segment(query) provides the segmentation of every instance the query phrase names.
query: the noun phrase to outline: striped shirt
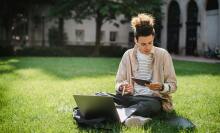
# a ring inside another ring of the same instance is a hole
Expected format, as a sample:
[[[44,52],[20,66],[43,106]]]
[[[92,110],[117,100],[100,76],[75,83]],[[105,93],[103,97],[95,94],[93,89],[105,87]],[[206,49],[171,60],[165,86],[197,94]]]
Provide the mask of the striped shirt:
[[[138,69],[137,73],[135,73],[135,77],[139,79],[148,80],[150,80],[152,77],[152,67],[151,69],[152,61],[153,59],[152,54],[148,54],[148,55],[141,53],[138,49],[137,53]],[[149,89],[149,88],[145,86],[141,86],[135,83],[134,84],[134,95],[152,95],[153,93],[153,91]]]

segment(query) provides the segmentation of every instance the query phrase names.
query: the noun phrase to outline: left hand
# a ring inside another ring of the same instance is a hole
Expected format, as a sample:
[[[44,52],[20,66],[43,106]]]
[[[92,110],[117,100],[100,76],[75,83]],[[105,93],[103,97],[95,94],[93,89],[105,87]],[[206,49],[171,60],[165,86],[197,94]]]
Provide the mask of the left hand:
[[[162,84],[158,82],[153,82],[155,83],[145,84],[149,89],[150,89],[154,91],[160,91],[162,88]]]

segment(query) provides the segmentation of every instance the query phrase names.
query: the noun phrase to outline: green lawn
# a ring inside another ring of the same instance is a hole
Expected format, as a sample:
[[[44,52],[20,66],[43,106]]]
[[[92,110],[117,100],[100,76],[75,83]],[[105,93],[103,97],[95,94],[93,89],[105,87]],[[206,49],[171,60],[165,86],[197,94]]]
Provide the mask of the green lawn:
[[[79,129],[72,118],[72,108],[76,105],[72,96],[74,94],[94,94],[95,92],[102,91],[114,93],[114,84],[115,76],[120,58],[19,58],[15,58],[0,58],[0,132],[6,133],[11,132],[29,132],[37,132],[41,133],[56,132],[98,132],[95,130],[89,130]],[[178,82],[178,90],[173,96],[176,113],[189,119],[197,126],[195,132],[220,132],[220,64],[216,64],[196,63],[180,61],[174,61]],[[128,128],[124,126],[117,125],[113,126],[115,132],[128,132],[132,133],[149,132],[159,132],[163,133],[168,132],[187,132],[183,130],[178,130],[167,125],[163,121],[155,120],[148,124],[142,128]]]

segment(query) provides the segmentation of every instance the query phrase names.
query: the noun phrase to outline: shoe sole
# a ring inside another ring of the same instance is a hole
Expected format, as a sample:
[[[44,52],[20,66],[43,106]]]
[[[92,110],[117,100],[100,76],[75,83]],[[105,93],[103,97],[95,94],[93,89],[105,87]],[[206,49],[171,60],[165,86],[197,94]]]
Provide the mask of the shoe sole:
[[[126,126],[129,127],[137,127],[142,126],[146,123],[152,119],[148,119],[144,121],[143,121],[138,118],[134,118],[136,117],[132,118],[128,118],[128,119],[125,123]]]

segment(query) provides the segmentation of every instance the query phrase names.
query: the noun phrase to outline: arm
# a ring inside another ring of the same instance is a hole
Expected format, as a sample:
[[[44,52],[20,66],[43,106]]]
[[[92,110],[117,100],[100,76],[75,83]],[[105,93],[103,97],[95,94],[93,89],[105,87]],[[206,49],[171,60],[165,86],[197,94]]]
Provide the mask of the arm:
[[[116,93],[121,94],[122,92],[122,91],[126,93],[123,94],[132,94],[133,90],[133,86],[131,85],[129,81],[131,81],[127,78],[129,78],[128,69],[130,64],[127,63],[131,62],[128,60],[131,58],[128,58],[129,54],[127,50],[123,56],[119,65],[118,71],[116,77],[116,83],[115,90],[116,88]],[[123,90],[124,88],[124,91]]]
[[[161,93],[166,94],[172,93],[176,91],[177,87],[177,83],[175,71],[173,64],[172,59],[169,53],[166,51],[164,54],[164,61],[163,59],[164,63],[164,67],[163,65],[164,73],[164,78],[163,91],[162,89]]]
[[[126,57],[126,53],[125,53],[122,58],[120,62],[116,76],[116,83],[115,87],[116,93],[121,93],[121,90],[119,90],[121,85],[125,82],[123,81],[126,81],[126,63],[125,59]]]

